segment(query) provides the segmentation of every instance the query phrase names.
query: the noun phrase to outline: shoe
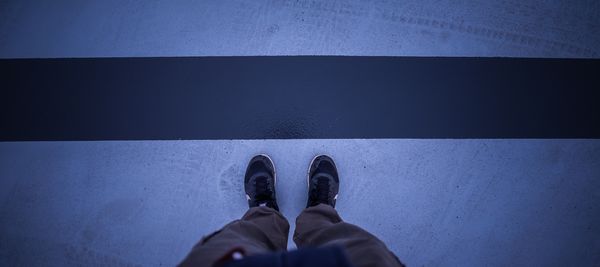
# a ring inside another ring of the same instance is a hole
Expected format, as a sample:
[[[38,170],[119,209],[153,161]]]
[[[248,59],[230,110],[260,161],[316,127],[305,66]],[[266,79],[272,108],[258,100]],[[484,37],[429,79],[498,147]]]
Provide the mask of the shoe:
[[[272,208],[279,211],[276,199],[275,185],[276,183],[276,175],[273,163],[269,156],[261,154],[253,157],[250,161],[246,170],[244,182],[244,186],[248,203],[250,208],[254,207],[265,206]]]
[[[335,205],[339,190],[339,179],[337,170],[333,159],[325,155],[316,156],[311,162],[308,173],[308,199],[307,208],[321,204],[329,205],[335,208]]]

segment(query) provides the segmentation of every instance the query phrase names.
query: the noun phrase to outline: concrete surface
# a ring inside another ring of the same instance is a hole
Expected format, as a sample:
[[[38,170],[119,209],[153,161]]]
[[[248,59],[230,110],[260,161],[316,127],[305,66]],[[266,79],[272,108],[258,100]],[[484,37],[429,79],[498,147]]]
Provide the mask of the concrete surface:
[[[319,1],[311,0],[219,0],[205,1],[183,0],[171,1],[149,0],[114,0],[92,1],[70,0],[2,0],[0,4],[0,57],[87,57],[261,55],[298,55],[471,56],[576,57],[598,57],[600,53],[600,2],[596,0],[569,1],[565,0],[509,0],[491,1],[485,0],[463,1],[441,0],[437,1],[407,0],[402,1],[380,0]]]
[[[375,233],[410,266],[596,266],[600,265],[600,179],[600,140],[529,140],[265,140],[101,142],[48,142],[0,143],[0,266],[170,266],[180,261],[198,239],[245,212],[241,178],[247,160],[255,153],[266,152],[272,155],[280,174],[279,193],[282,209],[292,224],[305,203],[304,175],[311,156],[326,151],[337,160],[343,180],[338,208],[343,218]],[[58,1],[0,1],[0,58],[42,57],[181,56],[210,55],[388,55],[570,57],[598,57],[600,46],[600,1],[537,0],[469,1],[394,1],[376,0],[332,1],[180,1]]]
[[[600,140],[388,140],[296,140],[53,142],[0,143],[1,208],[0,213],[0,266],[68,266],[72,265],[149,266],[171,266],[180,261],[199,238],[220,227],[227,221],[240,217],[246,209],[242,180],[246,164],[253,153],[268,153],[274,160],[279,175],[278,192],[281,208],[292,224],[306,202],[305,176],[308,163],[316,153],[329,153],[337,161],[342,181],[338,209],[344,219],[361,226],[378,236],[410,266],[597,266],[600,262],[600,202]]]

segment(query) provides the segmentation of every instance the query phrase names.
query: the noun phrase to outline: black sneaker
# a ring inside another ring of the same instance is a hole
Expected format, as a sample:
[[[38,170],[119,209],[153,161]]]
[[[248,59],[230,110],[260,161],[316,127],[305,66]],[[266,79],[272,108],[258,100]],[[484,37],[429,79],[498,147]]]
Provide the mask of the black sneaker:
[[[334,162],[329,156],[323,155],[317,156],[311,161],[308,173],[308,199],[307,208],[320,204],[326,204],[335,207],[335,205],[339,190],[339,179],[337,170]]]
[[[248,201],[249,207],[267,206],[276,210],[279,210],[276,200],[275,186],[276,182],[276,174],[272,160],[266,155],[262,154],[253,157],[249,163],[245,174],[244,185],[245,190]]]

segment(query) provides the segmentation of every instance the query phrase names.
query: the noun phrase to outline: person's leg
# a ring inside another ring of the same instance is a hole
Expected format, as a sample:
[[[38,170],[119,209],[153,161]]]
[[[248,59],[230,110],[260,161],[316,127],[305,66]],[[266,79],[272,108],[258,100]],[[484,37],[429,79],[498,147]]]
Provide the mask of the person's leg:
[[[357,267],[376,266],[403,266],[396,256],[388,250],[384,243],[371,234],[361,228],[343,221],[334,208],[337,199],[339,187],[339,178],[335,164],[330,157],[322,155],[316,157],[310,164],[308,175],[308,198],[307,207],[298,217],[296,221],[296,228],[294,234],[294,241],[299,248],[332,245],[338,245],[344,248],[351,263]]]
[[[289,225],[286,219],[277,210],[264,206],[250,208],[240,220],[236,220],[228,224],[220,230],[210,235],[203,238],[192,250],[179,266],[211,266],[220,260],[233,256],[233,252],[239,252],[245,255],[250,255],[279,250],[286,250],[287,246],[287,239],[289,231]]]
[[[289,223],[278,210],[275,191],[276,177],[275,169],[270,158],[265,155],[259,155],[252,158],[248,165],[244,179],[244,186],[249,205],[249,209],[240,220],[235,220],[218,231],[202,239],[192,250],[179,266],[213,266],[216,262],[225,261],[237,254],[249,255],[278,250],[285,250],[287,246],[287,240],[289,229]]]
[[[393,253],[388,250],[384,243],[374,236],[363,229],[352,224],[344,222],[332,206],[325,204],[318,204],[318,205],[307,208],[296,218],[296,228],[294,234],[294,241],[299,248],[306,247],[313,247],[331,245],[340,245],[345,249],[351,263],[357,267],[376,266],[404,266]]]

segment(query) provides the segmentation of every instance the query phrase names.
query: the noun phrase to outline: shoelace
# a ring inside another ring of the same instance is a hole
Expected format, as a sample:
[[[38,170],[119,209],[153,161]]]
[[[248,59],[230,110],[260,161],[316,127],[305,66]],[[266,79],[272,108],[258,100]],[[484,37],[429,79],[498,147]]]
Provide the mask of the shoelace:
[[[321,203],[328,203],[329,201],[329,189],[330,191],[329,179],[325,178],[318,178],[316,187],[317,198],[320,204]]]
[[[256,200],[258,201],[262,201],[271,200],[271,198],[273,194],[272,190],[270,189],[269,182],[267,177],[257,177],[254,182],[254,183],[256,190]]]

